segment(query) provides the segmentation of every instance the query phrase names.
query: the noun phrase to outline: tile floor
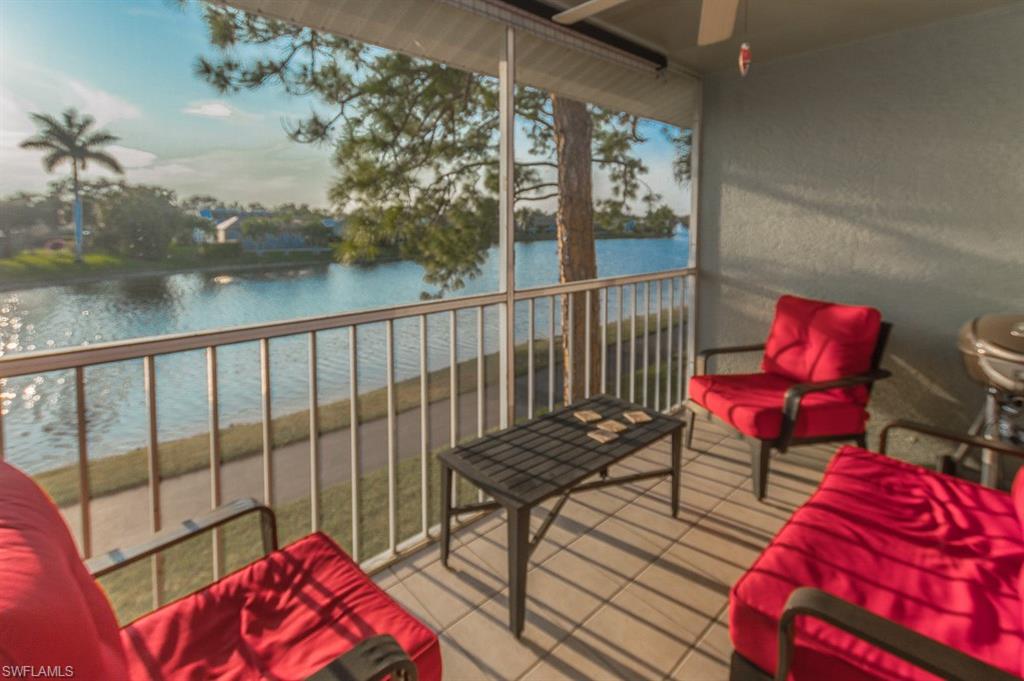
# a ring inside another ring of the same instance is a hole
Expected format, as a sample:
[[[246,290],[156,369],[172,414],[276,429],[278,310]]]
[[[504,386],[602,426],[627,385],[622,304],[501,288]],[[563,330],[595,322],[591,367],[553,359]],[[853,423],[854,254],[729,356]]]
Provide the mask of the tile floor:
[[[488,679],[679,679],[709,681],[727,678],[731,648],[728,632],[728,590],[799,504],[815,489],[834,446],[800,448],[772,461],[768,495],[762,504],[751,495],[748,446],[719,423],[697,423],[694,446],[703,452],[684,452],[680,518],[672,519],[668,512],[670,483],[660,478],[573,496],[532,557],[527,583],[527,614],[524,634],[518,642],[508,630],[504,515],[495,513],[454,535],[449,568],[442,567],[434,544],[375,576],[391,595],[440,634],[446,680],[453,681]],[[619,474],[664,466],[669,454],[667,440],[624,462]],[[536,527],[544,519],[538,510],[533,520]]]

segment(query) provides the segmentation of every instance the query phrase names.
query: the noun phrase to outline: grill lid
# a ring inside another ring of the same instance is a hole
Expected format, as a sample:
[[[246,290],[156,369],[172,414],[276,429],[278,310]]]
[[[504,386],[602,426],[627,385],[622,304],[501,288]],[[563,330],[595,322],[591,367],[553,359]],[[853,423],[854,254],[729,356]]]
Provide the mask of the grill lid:
[[[1017,395],[1024,394],[1024,315],[984,315],[969,322],[961,328],[958,340],[958,348],[963,355],[966,367],[971,377],[983,384]]]

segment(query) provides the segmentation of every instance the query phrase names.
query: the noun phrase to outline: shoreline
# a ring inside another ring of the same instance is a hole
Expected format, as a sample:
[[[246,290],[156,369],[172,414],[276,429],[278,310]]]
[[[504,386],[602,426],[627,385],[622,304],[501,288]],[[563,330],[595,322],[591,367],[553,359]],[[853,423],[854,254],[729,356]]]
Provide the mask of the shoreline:
[[[354,261],[350,263],[339,263],[329,253],[319,257],[306,257],[301,259],[282,261],[233,263],[228,262],[205,264],[200,261],[191,266],[184,265],[151,269],[123,269],[117,267],[64,278],[44,279],[17,279],[6,281],[0,280],[0,293],[43,288],[88,284],[114,280],[126,280],[196,273],[228,272],[292,269],[308,266],[343,264],[359,267],[367,267],[409,260],[395,256],[382,256],[372,261]],[[623,233],[624,234],[597,233],[594,240],[643,240],[673,238],[674,235]],[[516,242],[527,243],[558,240],[554,234],[516,234]]]
[[[121,280],[169,276],[179,274],[225,272],[297,268],[307,266],[329,265],[335,262],[332,258],[311,259],[280,262],[219,264],[201,265],[194,267],[177,267],[140,271],[122,271],[114,270],[104,273],[97,273],[53,281],[34,281],[0,282],[0,293],[24,290],[94,283],[112,280]]]

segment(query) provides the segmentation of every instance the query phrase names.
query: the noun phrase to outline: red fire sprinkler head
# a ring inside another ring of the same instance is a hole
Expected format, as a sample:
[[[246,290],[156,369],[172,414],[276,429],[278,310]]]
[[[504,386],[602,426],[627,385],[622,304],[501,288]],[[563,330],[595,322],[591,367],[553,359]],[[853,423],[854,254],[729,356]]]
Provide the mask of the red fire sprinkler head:
[[[751,59],[751,49],[749,43],[743,42],[740,47],[738,61],[739,69],[741,76],[745,77],[748,73],[750,69]]]

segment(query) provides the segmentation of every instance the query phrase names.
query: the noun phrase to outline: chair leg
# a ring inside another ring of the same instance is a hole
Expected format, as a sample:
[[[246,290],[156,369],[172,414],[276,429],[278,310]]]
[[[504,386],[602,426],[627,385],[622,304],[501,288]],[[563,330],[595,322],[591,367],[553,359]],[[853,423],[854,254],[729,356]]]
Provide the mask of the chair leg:
[[[770,455],[772,447],[771,442],[766,441],[752,440],[751,444],[752,466],[752,491],[758,500],[762,500],[766,492],[769,469]]]

